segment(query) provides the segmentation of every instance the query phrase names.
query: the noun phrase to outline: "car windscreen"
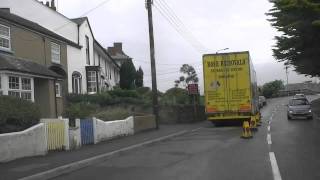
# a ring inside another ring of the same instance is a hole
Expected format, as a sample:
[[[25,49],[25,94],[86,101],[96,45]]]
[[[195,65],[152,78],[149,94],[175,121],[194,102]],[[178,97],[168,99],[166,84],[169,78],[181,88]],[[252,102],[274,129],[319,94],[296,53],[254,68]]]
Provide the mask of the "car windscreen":
[[[308,100],[304,99],[292,99],[289,104],[291,106],[305,105],[309,105],[309,104]]]

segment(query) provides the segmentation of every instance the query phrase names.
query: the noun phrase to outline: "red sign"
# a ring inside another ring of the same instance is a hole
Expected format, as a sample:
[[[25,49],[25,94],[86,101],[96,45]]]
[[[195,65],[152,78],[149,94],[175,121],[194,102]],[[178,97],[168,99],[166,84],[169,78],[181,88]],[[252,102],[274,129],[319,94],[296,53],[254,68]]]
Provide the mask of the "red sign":
[[[199,84],[188,84],[188,88],[187,86],[188,90],[188,93],[191,95],[195,95],[199,94],[198,85]]]

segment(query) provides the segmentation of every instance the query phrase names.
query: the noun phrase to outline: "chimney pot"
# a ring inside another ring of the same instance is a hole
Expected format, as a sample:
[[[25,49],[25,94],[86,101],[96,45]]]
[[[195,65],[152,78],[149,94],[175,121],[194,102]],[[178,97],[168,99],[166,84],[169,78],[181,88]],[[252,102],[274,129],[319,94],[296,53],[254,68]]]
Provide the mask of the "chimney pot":
[[[56,11],[55,2],[55,0],[51,0],[51,7],[50,8]]]
[[[50,7],[50,5],[48,1],[47,1],[45,5],[48,7]]]

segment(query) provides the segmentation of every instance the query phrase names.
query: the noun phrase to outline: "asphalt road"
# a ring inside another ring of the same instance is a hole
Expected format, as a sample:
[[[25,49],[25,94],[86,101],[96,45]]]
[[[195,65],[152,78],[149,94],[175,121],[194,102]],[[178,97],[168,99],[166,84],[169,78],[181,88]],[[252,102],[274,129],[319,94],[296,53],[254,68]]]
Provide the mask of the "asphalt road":
[[[304,179],[309,180],[316,179],[320,179],[320,124],[318,119],[310,120],[296,120],[288,121],[286,117],[286,110],[287,98],[270,99],[267,106],[262,110],[263,120],[263,124],[255,134],[253,139],[246,140],[240,138],[241,132],[241,127],[215,127],[209,123],[205,125],[200,129],[175,138],[123,153],[120,156],[114,157],[102,163],[75,171],[55,179],[80,179],[78,180],[97,179],[119,180],[123,179],[154,180],[170,179],[193,180],[204,179],[231,180],[235,179],[258,180],[277,180],[281,179],[288,180],[299,180]],[[313,99],[316,97],[309,97]]]

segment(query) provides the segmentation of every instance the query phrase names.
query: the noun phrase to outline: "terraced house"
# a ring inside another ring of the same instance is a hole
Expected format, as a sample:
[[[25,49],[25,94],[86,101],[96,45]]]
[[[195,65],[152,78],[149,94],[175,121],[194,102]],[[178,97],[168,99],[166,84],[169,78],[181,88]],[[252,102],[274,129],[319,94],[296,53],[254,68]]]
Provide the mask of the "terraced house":
[[[95,38],[91,27],[88,18],[84,17],[73,19],[71,19],[56,11],[54,0],[50,2],[47,1],[46,5],[36,0],[2,0],[0,6],[2,8],[9,8],[13,14],[23,17],[44,27],[56,33],[80,47],[79,48],[69,44],[66,45],[67,57],[67,82],[68,86],[67,91],[69,93],[84,94],[86,93],[91,94],[98,93],[103,90],[109,90],[119,83],[119,74],[120,68],[111,57],[108,53],[98,42]],[[31,8],[33,12],[29,12]],[[107,80],[107,73],[109,78]]]
[[[10,9],[1,9],[0,12],[0,94],[19,97],[23,99],[32,101],[39,105],[42,117],[55,117],[61,115],[64,107],[64,97],[68,91],[67,86],[68,69],[67,62],[67,46],[71,46],[76,49],[82,48],[77,44],[39,25],[14,14],[10,13]]]

